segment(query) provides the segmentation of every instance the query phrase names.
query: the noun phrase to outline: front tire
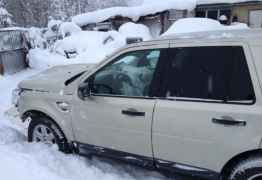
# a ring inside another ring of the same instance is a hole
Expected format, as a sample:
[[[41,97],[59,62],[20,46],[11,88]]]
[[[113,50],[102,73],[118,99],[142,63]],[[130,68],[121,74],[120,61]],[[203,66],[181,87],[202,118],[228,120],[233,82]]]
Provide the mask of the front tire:
[[[63,152],[66,153],[71,153],[70,147],[68,142],[65,136],[60,127],[49,118],[45,117],[34,117],[30,123],[28,129],[28,142],[35,142],[42,143],[46,144],[50,146],[55,145],[57,145],[58,149]]]
[[[262,156],[254,156],[256,157],[249,158],[237,164],[233,169],[228,179],[231,180],[262,180]]]

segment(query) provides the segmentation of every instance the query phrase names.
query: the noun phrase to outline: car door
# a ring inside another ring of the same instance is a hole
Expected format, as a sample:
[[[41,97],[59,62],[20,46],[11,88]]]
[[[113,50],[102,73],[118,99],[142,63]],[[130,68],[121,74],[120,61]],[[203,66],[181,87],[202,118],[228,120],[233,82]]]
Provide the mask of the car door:
[[[199,47],[199,43],[196,48],[192,44],[181,47],[172,46],[169,63],[167,63],[167,69],[163,81],[165,81],[163,97],[157,101],[154,117],[153,128],[153,139],[154,155],[159,166],[167,168],[176,168],[191,172],[203,172],[207,169],[218,172],[222,169],[226,162],[236,155],[257,148],[261,137],[257,136],[255,129],[258,125],[261,126],[259,119],[261,115],[261,107],[257,105],[256,96],[260,96],[260,92],[255,72],[247,46],[228,43],[220,46],[210,43],[206,43]],[[183,165],[189,165],[189,168]]]
[[[137,160],[131,156],[134,154],[143,157],[149,157],[152,161],[151,126],[153,115],[153,111],[156,101],[150,94],[151,89],[151,85],[155,78],[155,74],[157,67],[159,61],[165,53],[163,49],[157,49],[148,46],[146,50],[130,50],[120,55],[101,68],[89,77],[84,80],[92,86],[92,95],[84,100],[77,97],[74,103],[73,112],[73,123],[76,139],[79,142],[86,145],[94,145],[101,148],[106,152],[106,149],[113,154],[113,152],[119,152],[118,154],[114,153],[119,158],[121,153],[124,158],[128,158],[132,160]]]

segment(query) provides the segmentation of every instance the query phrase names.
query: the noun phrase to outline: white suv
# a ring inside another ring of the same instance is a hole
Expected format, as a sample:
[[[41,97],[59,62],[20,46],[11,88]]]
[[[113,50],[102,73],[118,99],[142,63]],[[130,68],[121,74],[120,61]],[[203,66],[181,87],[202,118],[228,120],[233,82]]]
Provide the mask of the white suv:
[[[58,145],[63,152],[73,152],[83,155],[97,155],[104,156],[159,170],[166,170],[170,172],[181,173],[204,178],[217,179],[240,179],[257,180],[262,179],[262,46],[262,31],[254,30],[243,31],[208,32],[178,36],[170,36],[160,39],[131,45],[119,51],[96,66],[79,65],[55,67],[19,84],[19,88],[14,93],[20,115],[23,120],[30,120],[28,131],[28,140]]]

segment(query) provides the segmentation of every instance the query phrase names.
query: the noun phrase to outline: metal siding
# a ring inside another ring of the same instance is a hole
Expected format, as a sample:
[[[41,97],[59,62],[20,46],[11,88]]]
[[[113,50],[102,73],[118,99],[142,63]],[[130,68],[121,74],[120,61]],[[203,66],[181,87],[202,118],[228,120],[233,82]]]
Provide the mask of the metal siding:
[[[0,72],[0,73],[11,74],[16,73],[16,72],[20,71],[26,67],[26,64],[25,59],[26,55],[23,49],[23,44],[22,40],[21,31],[0,31],[0,66],[2,66],[4,72]]]
[[[0,53],[0,58],[2,62],[4,69],[4,73],[7,74],[13,74],[22,70],[22,69],[26,68],[25,57],[25,52],[24,54],[23,50],[17,50],[13,51],[8,51]]]

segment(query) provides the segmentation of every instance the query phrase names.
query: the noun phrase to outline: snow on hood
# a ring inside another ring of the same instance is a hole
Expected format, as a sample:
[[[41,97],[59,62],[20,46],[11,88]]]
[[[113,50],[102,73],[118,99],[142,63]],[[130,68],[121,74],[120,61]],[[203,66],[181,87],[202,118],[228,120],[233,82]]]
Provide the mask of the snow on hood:
[[[56,93],[61,91],[65,86],[65,82],[78,74],[88,70],[93,67],[92,65],[84,64],[74,64],[76,65],[58,66],[54,67],[42,72],[27,79],[18,84],[20,88],[21,88],[47,92],[54,92]]]
[[[247,25],[242,23],[236,23],[229,26],[223,25],[219,23],[221,22],[212,19],[204,18],[185,18],[177,21],[161,36],[164,36],[174,34],[188,33],[197,32],[209,31],[226,30],[248,29],[249,29]]]
[[[189,10],[193,10],[195,8],[196,4],[196,0],[161,0],[163,1],[158,0],[152,1],[146,0],[142,5],[129,7],[113,7],[86,13],[75,16],[71,20],[80,26],[83,26],[87,24],[96,23],[102,22],[110,18],[112,18],[118,16],[127,17],[133,20],[134,21],[138,21],[141,16],[144,16],[154,14],[165,11],[169,9],[185,10],[185,9]]]

